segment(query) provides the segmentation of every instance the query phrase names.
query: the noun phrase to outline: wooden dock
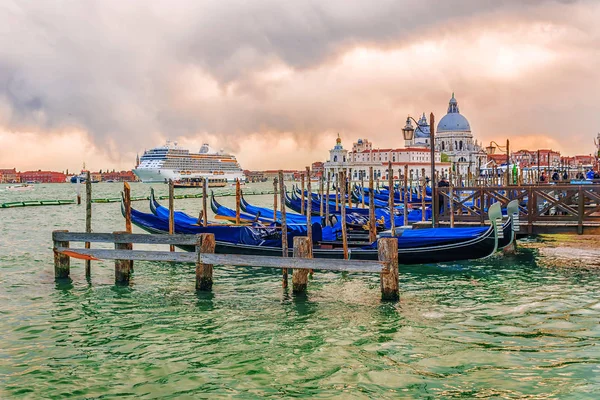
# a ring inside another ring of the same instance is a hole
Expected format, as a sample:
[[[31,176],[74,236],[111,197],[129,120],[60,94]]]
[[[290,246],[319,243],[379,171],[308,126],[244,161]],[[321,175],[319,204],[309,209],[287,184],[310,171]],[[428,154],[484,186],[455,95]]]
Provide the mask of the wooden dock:
[[[570,233],[575,234],[591,234],[600,235],[600,185],[596,184],[592,185],[546,185],[449,187],[445,188],[436,188],[436,192],[442,200],[437,225],[442,226],[474,226],[486,224],[486,210],[492,202],[500,202],[504,208],[511,200],[518,200],[520,204],[519,215],[520,234]],[[430,227],[431,223],[421,222],[414,225],[418,227]]]
[[[196,291],[211,291],[213,283],[213,266],[225,265],[261,268],[293,269],[293,293],[305,293],[308,282],[308,271],[313,270],[334,271],[356,273],[380,274],[382,300],[396,301],[399,297],[398,266],[398,244],[395,238],[382,238],[378,240],[379,261],[357,260],[313,260],[308,237],[294,237],[294,258],[225,254],[214,254],[215,242],[213,234],[188,235],[184,234],[165,235],[161,234],[134,234],[125,232],[103,233],[94,233],[55,231],[52,234],[54,257],[55,279],[66,279],[70,277],[70,258],[89,260],[115,260],[115,284],[128,284],[133,267],[132,261],[150,261],[192,263],[196,265]],[[178,246],[195,246],[195,252],[185,252],[133,250],[133,244],[144,244]],[[76,248],[70,247],[72,242],[91,243],[112,243],[115,249]]]

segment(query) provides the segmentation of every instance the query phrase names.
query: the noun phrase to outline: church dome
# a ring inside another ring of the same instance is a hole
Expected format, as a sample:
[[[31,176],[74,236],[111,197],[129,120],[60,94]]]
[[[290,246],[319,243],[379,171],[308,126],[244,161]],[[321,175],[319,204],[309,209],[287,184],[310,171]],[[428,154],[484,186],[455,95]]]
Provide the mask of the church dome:
[[[448,112],[439,122],[437,128],[437,133],[454,132],[460,132],[471,131],[470,125],[467,119],[462,115],[460,113],[457,100],[455,98],[453,93],[451,98],[449,102]]]
[[[429,138],[430,136],[430,128],[427,120],[424,113],[423,114],[419,120],[418,119],[418,124],[416,129],[415,130],[414,134],[416,138]]]

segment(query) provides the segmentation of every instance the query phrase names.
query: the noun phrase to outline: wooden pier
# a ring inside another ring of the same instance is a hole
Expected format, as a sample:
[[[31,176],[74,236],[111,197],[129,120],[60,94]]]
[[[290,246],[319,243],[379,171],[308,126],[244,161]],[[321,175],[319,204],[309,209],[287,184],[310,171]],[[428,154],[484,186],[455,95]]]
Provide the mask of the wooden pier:
[[[520,234],[536,234],[557,233],[590,234],[600,235],[600,185],[572,185],[568,184],[558,185],[544,185],[457,187],[435,188],[442,200],[438,221],[440,226],[476,226],[485,224],[485,211],[492,202],[500,202],[504,208],[511,200],[518,200],[520,204],[519,209],[519,216]],[[418,227],[431,226],[431,223],[422,222],[415,225]]]
[[[196,291],[211,291],[214,282],[213,273],[214,266],[225,265],[261,268],[289,269],[293,270],[293,293],[304,293],[308,287],[308,270],[338,271],[342,272],[380,274],[382,300],[396,301],[399,297],[398,266],[398,247],[397,240],[393,238],[382,238],[378,240],[379,261],[358,260],[312,259],[309,237],[294,237],[294,258],[225,254],[215,254],[215,240],[213,234],[188,235],[184,234],[165,235],[161,234],[134,234],[125,232],[97,233],[71,232],[61,230],[52,232],[55,279],[65,279],[70,277],[70,258],[115,260],[115,284],[129,284],[133,261],[150,261],[192,263],[196,265]],[[133,244],[144,244],[178,246],[195,246],[195,252],[184,252],[133,250]],[[73,242],[112,243],[115,249],[73,248],[69,245]]]

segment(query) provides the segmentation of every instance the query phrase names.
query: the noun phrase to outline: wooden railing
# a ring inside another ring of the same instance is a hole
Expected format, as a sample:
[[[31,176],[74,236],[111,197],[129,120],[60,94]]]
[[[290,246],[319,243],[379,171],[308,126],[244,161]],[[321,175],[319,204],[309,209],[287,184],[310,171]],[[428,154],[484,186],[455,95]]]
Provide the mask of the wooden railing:
[[[486,211],[493,202],[500,202],[504,208],[511,200],[517,200],[519,204],[520,218],[522,229],[528,229],[531,233],[531,226],[536,223],[569,222],[577,223],[579,232],[585,222],[600,222],[600,185],[529,185],[527,186],[466,187],[440,188],[436,189],[441,201],[439,220],[445,222],[478,222],[483,225],[486,218]]]

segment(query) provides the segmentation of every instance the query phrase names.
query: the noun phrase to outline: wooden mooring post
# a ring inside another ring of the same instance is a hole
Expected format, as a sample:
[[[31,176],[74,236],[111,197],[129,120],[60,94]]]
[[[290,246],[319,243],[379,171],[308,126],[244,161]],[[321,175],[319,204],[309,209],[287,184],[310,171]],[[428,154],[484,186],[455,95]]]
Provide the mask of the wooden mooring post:
[[[130,265],[132,261],[125,259],[122,260],[118,259],[115,262],[115,284],[123,284],[125,285],[129,283],[131,271]],[[121,243],[115,242],[114,244],[115,250],[133,250],[132,243]],[[113,233],[114,235],[123,234],[128,232],[118,231]]]
[[[241,204],[240,206],[241,200],[241,190],[240,181],[238,177],[236,180],[236,209],[235,207],[236,214],[235,221],[236,225],[240,225],[240,210]]]
[[[301,176],[301,214],[304,215],[305,215],[305,176],[303,173]]]
[[[202,226],[206,227],[208,223],[208,213],[207,198],[208,178],[204,177],[202,181],[203,185],[202,194],[202,214],[203,212]]]
[[[341,213],[341,223],[342,237],[343,253],[344,259],[348,259],[348,246],[346,224],[346,206],[345,202],[342,202]],[[339,180],[343,183],[340,188],[340,192],[343,199],[346,193],[346,188],[345,179],[346,181],[345,171],[339,171]]]
[[[169,184],[169,234],[172,235],[174,234],[174,183],[172,179],[169,179],[168,186]],[[174,245],[170,245],[170,251],[174,253],[175,249]]]
[[[393,236],[395,236],[395,215],[394,200],[395,194],[393,176],[394,171],[393,170],[391,161],[389,161],[388,164],[388,203],[390,219],[390,228]]]
[[[374,204],[374,196],[373,167],[369,167],[369,240],[372,244],[376,239],[376,226]]]
[[[307,235],[310,242],[310,248],[312,252],[312,190],[310,177],[311,173],[310,167],[307,166],[306,169],[307,187],[306,185],[307,195],[306,215],[307,229]]]
[[[92,187],[90,173],[91,172],[87,171],[86,176],[86,210],[85,229],[86,233],[91,233],[92,206]],[[91,260],[85,260],[85,274],[87,279],[89,279],[91,275]],[[90,250],[90,242],[85,242],[85,248]]]
[[[294,258],[312,258],[312,247],[311,242],[308,237],[302,237],[298,236],[293,238],[293,252]],[[292,276],[292,291],[297,294],[306,292],[308,280],[309,269],[294,269]]]
[[[196,291],[211,291],[213,283],[213,265],[203,263],[201,259],[201,254],[210,254],[214,253],[216,244],[214,234],[202,233],[204,234],[197,235],[196,250],[197,259],[196,262]]]
[[[130,185],[126,182],[124,182],[124,187],[123,194],[124,198],[125,218],[125,231],[132,233],[131,212],[131,190]]]
[[[384,262],[385,266],[385,270],[380,275],[381,296],[382,300],[391,301],[395,301],[399,300],[399,283],[398,260],[398,242],[396,238],[380,238],[378,241],[378,260]]]
[[[324,192],[323,194],[324,188],[324,178],[321,174],[319,181],[320,186],[319,191],[320,207],[320,211],[319,211],[321,222],[322,222],[324,215]],[[326,227],[326,224],[322,225]]]
[[[327,173],[326,191],[325,210],[325,220],[326,226],[332,225],[330,223],[329,217],[330,213],[329,198],[330,197],[331,173],[329,170]]]
[[[70,272],[70,256],[57,252],[56,249],[60,247],[65,248],[69,248],[70,246],[69,241],[59,241],[54,238],[55,234],[61,232],[70,232],[67,230],[54,230],[52,236],[53,236],[54,258],[54,265],[55,279],[64,279],[69,278]]]
[[[409,205],[408,200],[409,202],[409,198],[408,196],[410,195],[412,200],[412,196],[409,192],[408,181],[408,165],[405,165],[404,168],[403,181],[404,179],[404,203],[403,224],[404,226],[408,226],[408,219]]]
[[[288,254],[288,246],[286,214],[285,199],[285,191],[283,171],[281,170],[278,171],[280,195],[281,213],[282,235],[282,256],[287,258]],[[282,268],[282,284],[283,288],[288,288],[288,272],[287,268]]]
[[[273,204],[273,221],[276,222],[278,218],[277,218],[278,198],[278,180],[276,176],[273,180],[273,191],[274,195]]]

